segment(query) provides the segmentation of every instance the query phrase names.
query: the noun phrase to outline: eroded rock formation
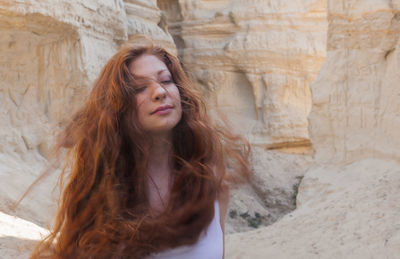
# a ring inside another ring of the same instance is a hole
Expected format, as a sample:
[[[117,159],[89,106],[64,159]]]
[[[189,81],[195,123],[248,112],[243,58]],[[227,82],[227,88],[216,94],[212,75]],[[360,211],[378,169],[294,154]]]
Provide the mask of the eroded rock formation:
[[[400,89],[398,85],[400,81],[399,67],[400,7],[400,1],[376,1],[372,4],[362,5],[360,1],[329,1],[328,53],[325,63],[312,87],[313,95],[313,107],[310,117],[311,125],[310,129],[313,139],[313,144],[316,150],[316,157],[318,161],[326,161],[342,163],[349,163],[369,157],[399,159],[400,135]]]
[[[177,1],[159,0],[160,6],[167,14],[169,31],[177,42],[181,56],[189,71],[193,72],[195,80],[207,90],[209,104],[222,113],[226,113],[235,128],[248,135],[252,143],[272,148],[290,143],[309,140],[307,119],[311,106],[310,84],[314,79],[325,57],[326,49],[326,12],[325,1],[316,0],[312,1]]]
[[[315,158],[312,168],[306,172],[299,189],[297,209],[273,225],[260,230],[229,236],[228,241],[227,258],[396,258],[400,253],[400,226],[396,222],[400,215],[400,208],[397,204],[400,197],[399,182],[400,154],[396,151],[400,149],[399,140],[399,71],[400,2],[396,1],[343,1],[329,0],[328,5],[328,34],[327,57],[316,80],[312,85],[313,105],[309,121],[310,125],[311,141],[315,150]]]
[[[130,14],[122,1],[39,1],[0,1],[0,8],[0,130],[0,210],[48,228],[53,218],[57,190],[52,191],[57,181],[57,173],[53,174],[36,187],[23,201],[16,212],[11,212],[10,207],[47,166],[47,159],[52,151],[48,149],[53,143],[54,132],[65,123],[85,99],[93,81],[106,61],[123,42],[127,41],[131,33]],[[26,258],[33,243],[38,241],[30,231],[35,232],[38,228],[29,228],[2,220],[0,224],[1,234],[0,258]],[[136,32],[146,33],[161,42],[172,51],[176,51],[171,39],[161,30],[153,33],[148,29],[154,22],[155,26],[161,20],[160,15],[147,22],[148,27],[136,27]],[[142,14],[147,7],[151,9],[148,4],[142,7]],[[15,232],[28,232],[21,235],[15,236]]]
[[[398,162],[373,159],[368,159],[341,166],[334,165],[318,167],[307,172],[300,187],[298,198],[299,205],[296,210],[286,215],[282,219],[270,226],[257,230],[227,236],[226,258],[232,259],[261,258],[347,258],[351,259],[374,258],[383,258],[396,259],[400,253],[400,226],[397,219],[400,215],[400,209],[398,205],[400,183],[400,168]]]
[[[144,33],[181,57],[195,82],[202,88],[214,116],[224,115],[238,132],[247,136],[253,147],[252,161],[255,174],[252,184],[233,194],[228,217],[227,232],[243,231],[273,223],[284,214],[294,209],[298,184],[303,175],[297,198],[297,209],[269,227],[246,233],[228,235],[226,258],[337,258],[393,257],[400,253],[400,228],[396,222],[400,215],[398,187],[400,107],[398,81],[399,55],[400,3],[395,0],[346,1],[326,0],[120,0],[113,1],[59,0],[56,6],[52,0],[30,1],[0,1],[0,160],[0,211],[17,216],[45,227],[51,222],[56,193],[50,194],[57,178],[56,173],[35,188],[14,213],[8,209],[43,169],[51,152],[49,148],[55,131],[64,125],[74,110],[81,105],[102,66],[118,47],[138,33]],[[7,258],[25,257],[33,242],[28,241],[13,247],[18,238],[38,239],[33,235],[17,236],[0,232],[0,240],[4,240],[7,246],[0,246],[0,256]],[[0,225],[15,228],[15,224],[0,218]],[[24,231],[43,232],[39,228],[30,224]]]
[[[253,160],[255,176],[252,189],[246,193],[242,191],[232,197],[231,214],[245,215],[227,219],[238,230],[243,230],[242,224],[233,223],[245,217],[256,221],[261,218],[264,224],[273,222],[285,213],[294,208],[293,198],[295,186],[309,164],[311,157],[303,154],[311,152],[307,118],[311,108],[311,97],[310,84],[315,78],[324,60],[326,53],[327,22],[326,15],[326,2],[321,0],[307,1],[269,1],[197,1],[158,0],[159,5],[168,18],[168,29],[176,43],[183,61],[195,80],[205,92],[210,109],[231,121],[232,128],[248,137],[253,147]],[[270,150],[286,150],[288,154],[279,153]],[[294,153],[302,153],[298,157]]]
[[[9,1],[0,3],[0,31],[1,35],[0,48],[0,96],[1,100],[0,127],[0,162],[2,187],[0,191],[0,206],[3,211],[8,211],[9,205],[13,203],[36,178],[43,169],[50,152],[49,148],[53,143],[54,132],[65,124],[75,110],[80,106],[87,95],[92,83],[109,57],[134,33],[144,33],[155,38],[155,42],[160,42],[172,51],[176,51],[171,38],[156,25],[162,19],[155,2],[143,1],[78,1],[59,1],[56,6],[53,1]],[[18,215],[40,224],[48,223],[52,216],[42,211],[53,204],[50,192],[55,183],[54,179],[45,184],[38,186],[38,191],[29,196],[19,208]],[[137,24],[132,24],[132,6],[134,6],[142,16],[137,16]],[[139,20],[150,17],[143,26],[138,26]]]

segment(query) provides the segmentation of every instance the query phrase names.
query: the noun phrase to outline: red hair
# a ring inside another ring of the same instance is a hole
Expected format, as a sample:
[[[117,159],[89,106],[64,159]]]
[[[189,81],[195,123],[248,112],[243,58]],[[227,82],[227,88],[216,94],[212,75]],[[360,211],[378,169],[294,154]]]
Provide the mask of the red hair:
[[[121,48],[108,62],[103,69],[83,107],[76,114],[59,137],[57,148],[68,148],[66,159],[69,165],[64,167],[61,180],[68,170],[68,179],[65,186],[60,182],[62,192],[53,229],[50,235],[39,244],[30,258],[141,258],[152,253],[183,245],[195,244],[200,234],[210,223],[214,215],[214,202],[218,197],[218,193],[226,187],[227,179],[233,180],[244,179],[249,176],[249,166],[248,162],[249,146],[245,140],[220,127],[212,126],[207,115],[203,99],[186,75],[178,59],[162,48],[153,45],[137,47],[128,45]],[[146,172],[149,150],[145,146],[146,135],[138,123],[136,113],[135,92],[136,80],[129,70],[129,66],[133,60],[144,54],[154,55],[166,64],[180,93],[182,105],[182,118],[173,130],[173,159],[172,172],[174,178],[169,201],[164,212],[156,216],[151,217],[146,186],[147,177]]]

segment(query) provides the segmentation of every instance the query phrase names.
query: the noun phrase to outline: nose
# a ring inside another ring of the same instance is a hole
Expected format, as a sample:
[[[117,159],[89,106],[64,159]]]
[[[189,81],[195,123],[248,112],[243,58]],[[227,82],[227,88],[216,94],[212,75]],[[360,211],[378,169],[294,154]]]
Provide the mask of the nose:
[[[158,101],[163,100],[166,96],[167,92],[163,85],[157,82],[155,82],[153,83],[153,87],[152,100],[154,101]]]

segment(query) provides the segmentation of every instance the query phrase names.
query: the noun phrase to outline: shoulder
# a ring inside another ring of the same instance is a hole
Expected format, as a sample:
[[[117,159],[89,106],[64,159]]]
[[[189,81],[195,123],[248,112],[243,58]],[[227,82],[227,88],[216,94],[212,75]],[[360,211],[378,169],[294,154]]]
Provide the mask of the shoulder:
[[[217,181],[221,181],[219,186],[217,190],[217,196],[216,198],[218,202],[219,208],[220,221],[222,229],[224,230],[224,224],[229,202],[229,197],[230,193],[229,191],[229,187],[226,182],[225,184],[222,178],[221,173],[218,169],[218,166],[214,163],[211,167],[214,175],[217,179]]]
[[[229,200],[229,187],[225,181],[224,183],[224,180],[216,165],[212,165],[211,167],[214,175],[220,184],[218,187],[217,192],[217,198],[220,208],[228,204]]]

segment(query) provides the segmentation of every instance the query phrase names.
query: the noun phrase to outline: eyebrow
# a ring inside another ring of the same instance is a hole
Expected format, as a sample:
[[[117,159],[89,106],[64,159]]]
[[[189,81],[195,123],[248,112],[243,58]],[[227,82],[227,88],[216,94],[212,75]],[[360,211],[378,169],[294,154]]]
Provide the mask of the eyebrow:
[[[163,69],[158,71],[157,72],[157,76],[158,76],[164,72],[168,72],[170,75],[170,71],[167,69]],[[133,74],[135,77],[140,78],[145,78],[147,77]]]

